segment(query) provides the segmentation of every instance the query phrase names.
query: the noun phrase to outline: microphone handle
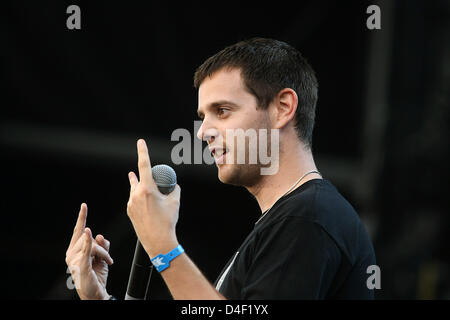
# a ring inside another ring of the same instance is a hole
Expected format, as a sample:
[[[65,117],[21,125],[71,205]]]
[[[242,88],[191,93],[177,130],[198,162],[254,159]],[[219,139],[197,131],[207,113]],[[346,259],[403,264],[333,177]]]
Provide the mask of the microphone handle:
[[[137,240],[136,247],[129,278],[125,300],[147,300],[148,290],[153,269],[153,265],[138,238]]]
[[[148,255],[138,239],[137,240],[136,247],[129,278],[125,300],[147,300],[148,290],[153,269],[153,265]],[[152,173],[159,190],[162,194],[169,194],[174,190],[176,183],[176,175],[172,168],[164,165],[159,165],[152,168]],[[172,177],[170,185],[165,180],[168,175]],[[163,182],[160,181],[162,177]]]

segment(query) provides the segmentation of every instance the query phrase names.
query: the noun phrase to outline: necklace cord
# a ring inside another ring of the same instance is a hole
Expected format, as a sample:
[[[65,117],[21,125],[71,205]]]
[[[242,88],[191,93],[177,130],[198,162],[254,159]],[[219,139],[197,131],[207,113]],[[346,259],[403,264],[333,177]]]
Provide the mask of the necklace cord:
[[[255,226],[264,216],[268,215],[267,214],[278,201],[292,191],[299,182],[308,175],[311,174],[316,173],[320,175],[322,177],[321,173],[320,172],[316,170],[313,170],[306,173],[300,178],[295,182],[295,184],[290,187],[283,195],[278,198],[266,212],[262,214],[262,216],[255,222]]]

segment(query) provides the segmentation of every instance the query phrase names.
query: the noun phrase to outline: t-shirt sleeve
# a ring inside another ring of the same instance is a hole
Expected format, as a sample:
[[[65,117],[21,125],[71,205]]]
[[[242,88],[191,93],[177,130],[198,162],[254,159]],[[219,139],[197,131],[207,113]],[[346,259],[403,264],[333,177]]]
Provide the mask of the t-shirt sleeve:
[[[260,233],[253,249],[253,257],[248,270],[242,290],[242,299],[324,299],[339,267],[341,259],[341,252],[331,237],[317,223],[296,217],[288,217],[264,229]]]

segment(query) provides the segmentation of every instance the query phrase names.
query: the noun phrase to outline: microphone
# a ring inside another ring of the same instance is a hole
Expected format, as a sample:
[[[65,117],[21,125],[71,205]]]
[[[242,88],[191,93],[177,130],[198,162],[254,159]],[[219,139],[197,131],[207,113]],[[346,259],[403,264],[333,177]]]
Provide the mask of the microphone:
[[[125,300],[146,300],[151,276],[153,269],[153,265],[148,255],[145,251],[138,238],[136,245],[135,252],[130,273]],[[157,165],[152,168],[152,174],[155,182],[160,192],[164,194],[168,194],[173,191],[177,182],[176,172],[168,165]]]

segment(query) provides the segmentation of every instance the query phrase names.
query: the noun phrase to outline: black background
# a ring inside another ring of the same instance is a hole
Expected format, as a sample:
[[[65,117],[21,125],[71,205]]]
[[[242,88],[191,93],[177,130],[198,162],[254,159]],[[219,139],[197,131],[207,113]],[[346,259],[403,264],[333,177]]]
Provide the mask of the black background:
[[[385,299],[450,298],[448,191],[448,142],[450,65],[449,48],[449,5],[447,1],[398,1],[394,3],[360,1],[307,1],[290,3],[269,2],[252,4],[225,2],[213,3],[161,3],[81,1],[5,1],[0,12],[1,59],[0,142],[3,165],[1,170],[2,192],[1,204],[2,222],[0,261],[3,276],[0,297],[14,299],[76,299],[76,293],[66,287],[65,254],[81,202],[89,206],[88,225],[95,234],[101,233],[111,241],[111,254],[115,261],[108,280],[108,291],[121,298],[125,292],[136,238],[126,213],[129,188],[127,173],[138,165],[134,142],[139,138],[147,139],[153,164],[166,163],[174,166],[182,189],[180,217],[177,227],[179,242],[208,279],[214,281],[223,266],[251,229],[260,214],[257,204],[245,189],[220,184],[214,166],[170,164],[171,134],[176,128],[186,128],[193,134],[193,121],[197,119],[197,93],[192,84],[193,72],[204,60],[227,45],[256,35],[286,41],[300,50],[316,71],[320,86],[313,149],[319,169],[355,207],[370,231],[381,270],[382,287],[375,296]],[[378,105],[367,102],[372,88],[370,58],[388,51],[389,63],[384,68],[385,106],[379,106],[382,113],[372,112]],[[366,7],[373,3],[379,3],[382,14],[382,30],[368,30]],[[81,30],[68,30],[66,9],[72,3],[81,7]],[[171,298],[159,275],[154,272],[150,292],[150,299]],[[359,193],[358,181],[368,174],[373,176],[369,194]],[[387,34],[387,46],[371,47],[372,40]],[[366,129],[368,123],[382,123],[374,136]],[[364,166],[373,154],[380,161],[378,166]],[[391,21],[384,21],[390,11]],[[367,152],[377,145],[374,153]]]

